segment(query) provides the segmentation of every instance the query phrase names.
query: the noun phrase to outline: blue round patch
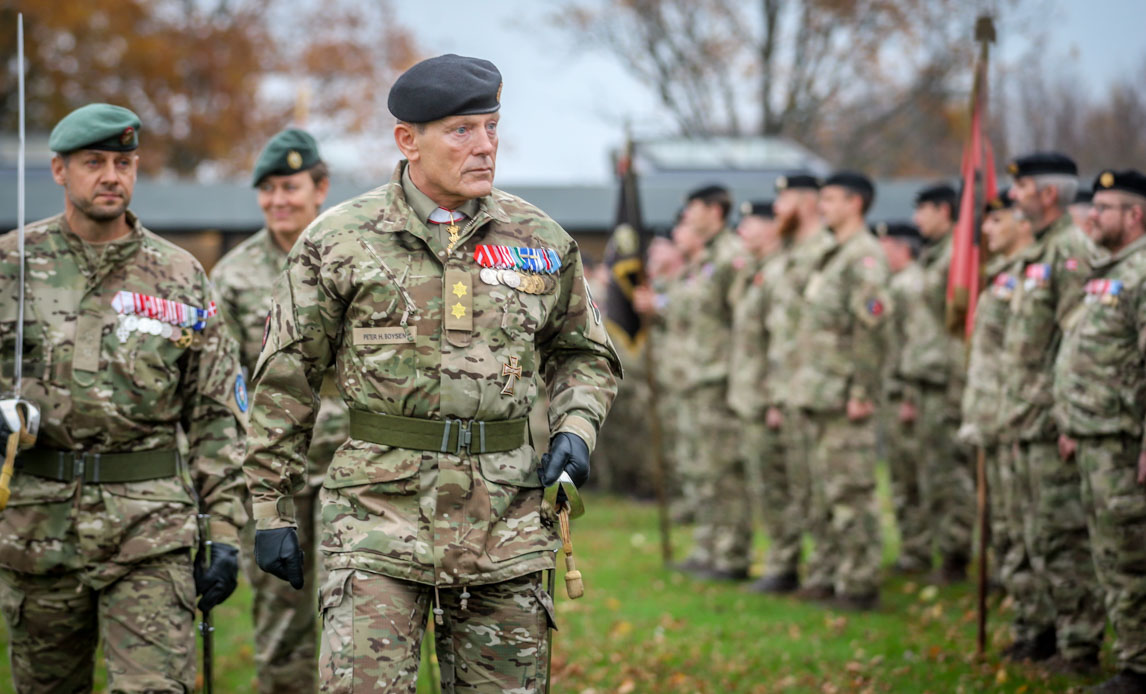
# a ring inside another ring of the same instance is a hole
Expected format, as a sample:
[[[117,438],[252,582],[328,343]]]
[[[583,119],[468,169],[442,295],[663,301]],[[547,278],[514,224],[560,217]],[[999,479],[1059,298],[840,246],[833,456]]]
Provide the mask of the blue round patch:
[[[234,394],[238,408],[243,413],[247,412],[249,404],[245,381],[241,373],[236,376],[234,387]]]

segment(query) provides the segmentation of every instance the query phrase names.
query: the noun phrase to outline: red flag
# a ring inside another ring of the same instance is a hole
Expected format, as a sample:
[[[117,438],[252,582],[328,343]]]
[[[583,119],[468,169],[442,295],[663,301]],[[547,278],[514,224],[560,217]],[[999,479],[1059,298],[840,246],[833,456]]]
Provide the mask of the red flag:
[[[982,43],[972,91],[970,138],[964,149],[962,167],[962,193],[958,220],[954,232],[952,255],[947,288],[948,326],[954,333],[962,322],[965,335],[969,337],[972,331],[980,279],[980,225],[985,202],[998,196],[993,149],[983,130],[986,115],[987,93],[987,42],[994,39],[992,30],[990,38],[984,35],[977,36]]]

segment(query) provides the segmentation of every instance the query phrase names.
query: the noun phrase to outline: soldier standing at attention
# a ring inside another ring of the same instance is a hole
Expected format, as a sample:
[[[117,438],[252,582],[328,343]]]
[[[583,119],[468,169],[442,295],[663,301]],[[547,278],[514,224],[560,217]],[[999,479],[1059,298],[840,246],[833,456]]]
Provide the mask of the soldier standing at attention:
[[[1014,603],[1015,633],[1034,634],[1049,610],[1049,605],[1038,601],[1042,593],[1031,589],[1032,569],[1023,538],[1023,517],[1009,448],[999,444],[1001,433],[999,425],[1000,403],[1004,376],[1000,357],[1010,309],[1019,281],[1014,266],[1016,254],[1034,242],[1031,225],[1014,206],[1005,189],[985,206],[982,228],[984,242],[992,258],[985,269],[986,287],[979,297],[969,355],[967,381],[962,403],[962,415],[958,438],[964,445],[984,449],[988,486],[991,549],[994,556],[990,577],[1001,584]]]
[[[738,419],[727,405],[729,379],[734,377],[729,368],[734,289],[744,266],[743,251],[739,239],[726,227],[732,201],[727,190],[720,186],[708,186],[689,193],[681,222],[699,243],[699,250],[691,257],[678,298],[678,309],[687,315],[689,333],[680,337],[688,342],[689,370],[682,395],[691,403],[681,434],[689,439],[692,456],[681,460],[688,468],[686,475],[696,490],[694,544],[691,553],[678,567],[698,577],[719,580],[745,580],[748,574],[751,539],[751,515],[746,472],[739,445]]]
[[[740,418],[742,456],[745,462],[748,481],[752,492],[752,505],[761,508],[765,526],[771,536],[785,527],[788,492],[773,482],[777,479],[786,482],[785,458],[778,431],[767,427],[764,420],[765,409],[771,402],[766,389],[768,364],[766,358],[770,338],[765,321],[782,264],[779,252],[781,244],[772,204],[768,202],[744,202],[737,231],[750,258],[747,266],[752,270],[735,305],[730,360],[731,374],[728,391],[728,405]],[[765,560],[765,577],[774,561],[770,553]]]
[[[1101,694],[1134,694],[1146,692],[1146,578],[1142,562],[1146,547],[1146,455],[1143,451],[1143,420],[1146,415],[1146,231],[1146,176],[1137,170],[1105,171],[1096,178],[1091,219],[1095,242],[1102,248],[1093,255],[1082,302],[1067,319],[1062,345],[1056,358],[1054,383],[1055,415],[1060,431],[1058,446],[1061,457],[1077,461],[1082,481],[1082,497],[1097,574],[1106,596],[1107,611],[1115,633],[1114,652],[1121,672],[1091,691]]]
[[[768,334],[787,337],[768,341],[765,390],[769,401],[765,414],[765,426],[777,433],[785,464],[768,468],[769,499],[783,506],[783,513],[773,517],[765,575],[751,587],[756,592],[783,594],[797,590],[800,584],[798,570],[810,499],[808,426],[794,402],[789,384],[796,367],[797,350],[793,337],[799,325],[804,289],[820,257],[834,242],[831,234],[824,226],[818,211],[819,180],[808,172],[792,172],[775,180],[776,197],[774,207],[783,246],[779,258],[778,278],[772,290],[765,324]]]
[[[557,532],[541,491],[566,472],[577,485],[587,480],[589,454],[616,390],[619,363],[586,282],[577,245],[557,224],[535,207],[493,187],[502,77],[492,62],[450,54],[419,62],[398,78],[388,96],[396,143],[404,155],[389,183],[328,210],[311,224],[295,245],[274,291],[265,344],[255,370],[250,444],[245,469],[257,525],[255,551],[259,567],[302,588],[302,556],[290,497],[301,485],[323,377],[335,365],[339,392],[350,407],[350,437],[335,454],[321,491],[321,560],[328,576],[319,592],[323,620],[319,670],[321,692],[415,691],[422,637],[432,613],[444,690],[537,692],[544,689],[552,599],[542,587],[541,571],[554,568]],[[528,441],[527,420],[536,399],[538,372],[548,388],[552,440],[540,463]]]
[[[130,110],[107,104],[89,104],[64,117],[50,134],[52,176],[65,192],[64,213],[28,226],[26,240],[27,258],[22,397],[38,405],[43,418],[35,447],[18,455],[9,506],[0,514],[0,595],[8,629],[15,690],[23,692],[91,691],[96,644],[103,643],[110,691],[190,692],[195,684],[194,595],[200,594],[199,607],[207,611],[228,597],[237,583],[239,530],[245,520],[239,464],[247,396],[235,342],[215,312],[215,296],[204,270],[188,253],[148,231],[128,208],[136,180],[140,121]],[[12,390],[19,270],[16,233],[0,238],[0,393]],[[208,515],[212,544],[210,565],[192,565],[192,552],[199,540],[199,509]],[[183,461],[175,443],[181,428],[189,441],[190,458]]]
[[[910,341],[909,333],[917,327],[909,321],[910,308],[921,301],[924,283],[923,272],[916,260],[924,242],[918,229],[912,224],[892,222],[876,225],[876,231],[892,274],[888,289],[892,307],[885,322],[887,333],[886,343],[888,351],[884,362],[882,410],[882,423],[885,434],[893,507],[900,536],[900,548],[895,567],[898,572],[908,574],[925,572],[932,563],[929,536],[926,530],[931,521],[926,514],[919,482],[920,444],[913,420],[905,420],[900,416],[903,402],[918,402],[917,388],[900,374],[903,347]]]
[[[949,185],[941,184],[925,188],[916,194],[914,221],[927,243],[918,260],[923,282],[914,300],[905,309],[909,330],[898,371],[910,388],[900,407],[900,421],[914,431],[920,451],[916,472],[919,495],[923,503],[924,525],[904,528],[905,544],[917,549],[910,560],[930,569],[933,543],[943,561],[936,579],[943,584],[964,580],[971,550],[971,535],[974,522],[974,487],[968,453],[956,442],[964,377],[965,355],[962,341],[946,330],[946,287],[951,259],[956,193]]]
[[[863,219],[874,198],[874,186],[865,175],[847,171],[834,174],[824,182],[820,195],[820,211],[836,243],[823,255],[805,290],[805,302],[796,336],[799,365],[791,385],[793,396],[809,425],[812,448],[810,463],[813,495],[810,524],[815,547],[808,573],[805,595],[829,600],[838,609],[871,610],[878,604],[878,573],[881,550],[875,491],[876,402],[879,396],[884,348],[884,320],[888,308],[886,259]]]
[[[259,354],[271,304],[271,288],[286,266],[287,255],[303,231],[316,218],[329,190],[329,174],[313,137],[300,129],[287,129],[275,135],[264,148],[254,166],[253,183],[266,226],[223,257],[213,269],[212,278],[218,290],[226,323],[240,344],[243,372],[252,374]],[[315,691],[317,666],[315,601],[313,591],[297,591],[258,569],[249,553],[244,555],[244,570],[251,583],[259,691],[268,694]],[[321,403],[308,453],[305,486],[293,494],[300,543],[306,552],[304,574],[313,587],[317,557],[315,529],[319,489],[336,448],[347,438],[347,411],[329,376],[321,392]],[[254,522],[244,527],[244,546],[253,548]]]
[[[1016,256],[1019,285],[1012,301],[1002,355],[1005,378],[1000,426],[1006,434],[1005,445],[1015,444],[1015,473],[1024,481],[1025,539],[1036,579],[1041,579],[1051,602],[1054,621],[1032,636],[1024,635],[1005,652],[1013,660],[1045,660],[1053,656],[1057,647],[1060,658],[1053,663],[1056,670],[1082,672],[1095,668],[1105,624],[1099,585],[1095,577],[1081,500],[1081,479],[1075,459],[1061,460],[1057,449],[1058,429],[1052,417],[1054,361],[1062,336],[1062,321],[1081,299],[1094,246],[1072,222],[1065,208],[1074,199],[1078,184],[1076,163],[1060,153],[1045,152],[1017,158],[1007,167],[1014,180],[1008,194],[1034,229],[1035,241]]]

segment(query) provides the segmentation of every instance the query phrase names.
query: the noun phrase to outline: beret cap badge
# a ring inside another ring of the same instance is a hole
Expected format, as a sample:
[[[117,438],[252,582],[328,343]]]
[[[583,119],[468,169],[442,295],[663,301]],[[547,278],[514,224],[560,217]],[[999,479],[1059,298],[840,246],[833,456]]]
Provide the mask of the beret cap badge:
[[[1114,176],[1112,172],[1109,171],[1102,173],[1099,179],[1099,182],[1102,187],[1107,188],[1111,187],[1114,183]]]
[[[129,145],[133,141],[134,135],[134,127],[129,126],[125,128],[120,137],[120,144],[125,146]]]
[[[787,178],[785,176],[781,176],[776,179],[775,184],[775,188],[778,192],[787,188],[788,184]]]
[[[1014,175],[1018,173],[1019,169],[1018,165],[1013,162],[1008,165],[1007,169],[1009,174]]]
[[[301,154],[296,150],[290,150],[286,158],[287,163],[291,168],[296,170],[302,167],[303,161]]]

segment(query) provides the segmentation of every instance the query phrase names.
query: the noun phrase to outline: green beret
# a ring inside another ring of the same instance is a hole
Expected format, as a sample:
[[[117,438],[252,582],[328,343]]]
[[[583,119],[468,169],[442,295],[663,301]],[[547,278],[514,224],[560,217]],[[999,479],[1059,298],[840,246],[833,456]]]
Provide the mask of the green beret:
[[[411,123],[427,123],[451,116],[494,113],[499,110],[502,81],[501,74],[491,61],[481,59],[447,54],[422,61],[410,68],[395,81],[388,94],[388,109],[398,120]]]
[[[255,164],[251,185],[256,186],[266,177],[272,175],[289,175],[303,171],[321,163],[317,142],[310,134],[301,129],[285,129],[272,137],[260,154]]]
[[[1041,175],[1061,175],[1078,176],[1077,166],[1073,160],[1064,154],[1052,152],[1038,152],[1015,158],[1008,166],[1007,171],[1014,178]]]
[[[104,103],[94,103],[76,109],[59,121],[50,134],[49,147],[51,151],[62,154],[84,149],[125,152],[137,149],[141,122],[137,115],[126,108]]]
[[[1121,171],[1108,170],[1103,172],[1095,179],[1094,188],[1095,193],[1103,191],[1123,191],[1146,198],[1146,176],[1135,170],[1129,169]]]

